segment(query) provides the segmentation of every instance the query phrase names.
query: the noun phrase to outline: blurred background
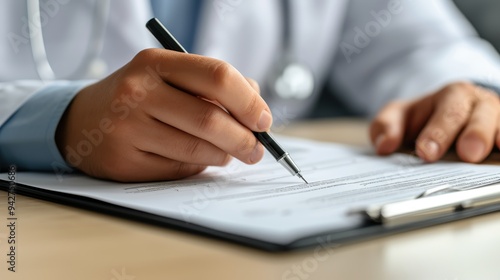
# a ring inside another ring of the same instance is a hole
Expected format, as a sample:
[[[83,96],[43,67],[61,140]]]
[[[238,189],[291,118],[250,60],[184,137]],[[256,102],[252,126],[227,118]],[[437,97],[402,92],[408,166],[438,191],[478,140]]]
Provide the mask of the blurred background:
[[[500,51],[500,0],[454,0],[456,4],[474,26],[480,35],[484,38],[488,40]]]
[[[487,40],[500,52],[500,0],[453,0],[458,7],[475,28],[481,37]],[[350,117],[356,115],[346,107],[342,101],[337,99],[334,94],[322,94],[319,101],[313,111],[314,113],[308,117],[314,119],[320,118],[343,117]]]

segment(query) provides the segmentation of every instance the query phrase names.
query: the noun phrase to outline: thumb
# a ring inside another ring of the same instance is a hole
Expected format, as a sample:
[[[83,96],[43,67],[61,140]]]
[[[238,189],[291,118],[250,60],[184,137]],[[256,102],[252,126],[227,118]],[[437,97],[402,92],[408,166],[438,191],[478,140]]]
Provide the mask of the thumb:
[[[406,111],[408,107],[407,103],[401,102],[392,102],[383,108],[373,120],[370,126],[370,138],[372,143],[375,147],[377,154],[382,155],[387,155],[396,151],[402,144],[405,132],[406,116]]]

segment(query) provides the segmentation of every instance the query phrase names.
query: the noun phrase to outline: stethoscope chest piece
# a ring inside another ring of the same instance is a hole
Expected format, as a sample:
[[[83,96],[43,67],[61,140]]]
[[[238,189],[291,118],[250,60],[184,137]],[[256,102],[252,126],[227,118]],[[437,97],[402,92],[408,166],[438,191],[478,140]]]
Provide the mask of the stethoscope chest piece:
[[[271,108],[276,123],[286,123],[292,120],[307,116],[315,101],[317,96],[315,76],[311,68],[306,64],[290,59],[290,56],[284,57],[284,56],[279,59],[268,73],[262,92],[263,97]]]
[[[290,60],[285,58],[282,62],[278,64],[271,75],[275,77],[270,77],[270,82],[271,84],[269,88],[271,94],[283,99],[292,99],[303,100],[312,96],[315,88],[314,76],[312,70],[304,64]]]

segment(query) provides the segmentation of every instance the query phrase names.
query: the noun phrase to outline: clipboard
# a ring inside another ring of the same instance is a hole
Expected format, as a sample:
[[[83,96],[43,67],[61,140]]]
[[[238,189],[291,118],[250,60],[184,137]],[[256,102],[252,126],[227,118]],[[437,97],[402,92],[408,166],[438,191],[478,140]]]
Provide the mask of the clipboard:
[[[359,227],[334,231],[320,232],[297,239],[287,244],[277,244],[230,233],[176,219],[149,213],[125,207],[82,196],[52,191],[22,184],[16,184],[16,194],[22,195],[98,212],[168,228],[227,241],[271,252],[280,252],[319,246],[338,246],[355,242],[418,229],[490,213],[500,211],[500,183],[490,185],[473,189],[455,192],[447,187],[440,187],[429,190],[414,199],[382,205],[371,206],[365,209],[352,210],[352,215],[364,215],[365,223]],[[0,190],[8,191],[10,182],[0,179]]]

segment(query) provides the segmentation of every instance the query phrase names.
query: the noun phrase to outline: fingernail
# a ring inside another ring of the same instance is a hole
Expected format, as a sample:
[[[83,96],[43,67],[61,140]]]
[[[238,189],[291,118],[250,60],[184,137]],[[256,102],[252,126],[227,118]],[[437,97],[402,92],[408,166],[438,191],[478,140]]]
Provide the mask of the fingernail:
[[[485,151],[486,148],[484,143],[478,138],[474,136],[467,136],[469,137],[465,137],[462,141],[462,145],[460,145],[460,150],[461,154],[466,158],[464,159],[473,162],[477,162],[481,161],[484,155]]]
[[[250,163],[253,164],[259,162],[262,158],[264,154],[263,146],[261,144],[257,143],[257,144],[252,152],[250,156]]]
[[[257,127],[262,131],[266,131],[269,130],[272,124],[272,118],[271,114],[267,111],[264,110],[261,114]]]
[[[427,160],[433,160],[437,159],[439,151],[439,146],[435,141],[431,140],[425,140],[421,142],[421,143],[417,148],[417,155],[421,158]]]

